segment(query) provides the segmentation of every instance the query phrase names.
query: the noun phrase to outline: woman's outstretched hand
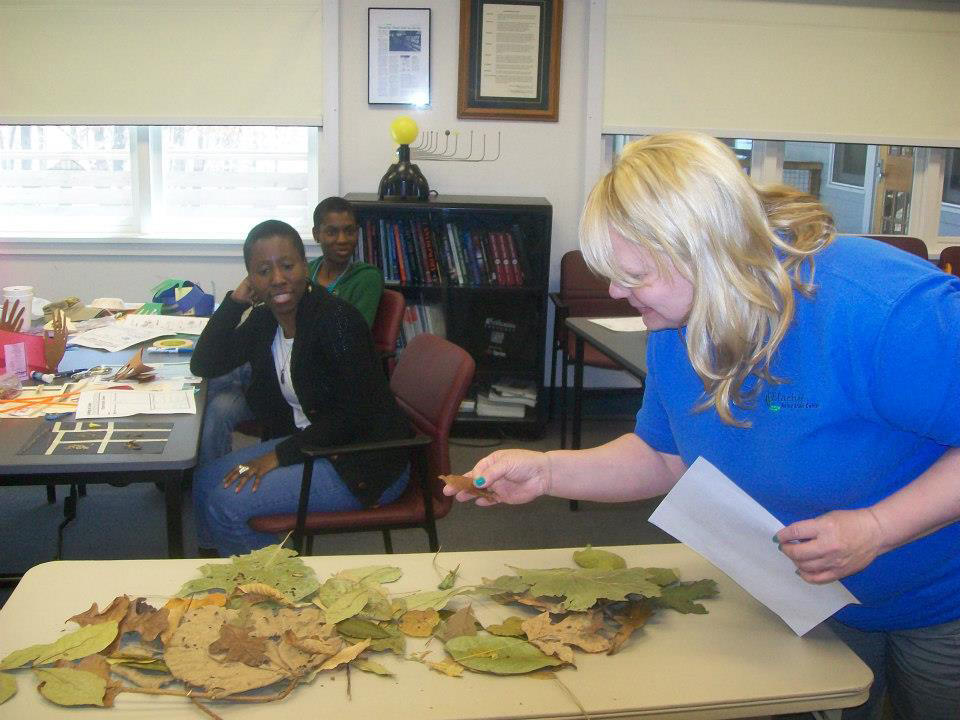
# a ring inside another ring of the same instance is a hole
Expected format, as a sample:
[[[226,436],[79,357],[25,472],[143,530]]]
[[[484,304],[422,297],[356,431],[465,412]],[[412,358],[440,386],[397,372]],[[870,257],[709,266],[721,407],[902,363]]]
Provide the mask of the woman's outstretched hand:
[[[248,482],[252,481],[251,492],[256,492],[264,476],[279,465],[275,451],[271,451],[264,455],[247,461],[232,468],[224,479],[224,488],[228,488],[236,481],[236,492],[239,493]]]
[[[478,506],[487,506],[499,503],[514,504],[521,504],[529,502],[542,495],[550,494],[551,472],[549,461],[545,453],[519,449],[497,451],[479,461],[466,475],[471,478],[476,486],[490,491],[495,494],[495,499],[479,498],[467,491],[459,491],[449,485],[444,487],[444,494],[455,495],[460,502],[475,498]]]
[[[794,523],[781,530],[776,536],[782,552],[794,562],[798,569],[797,574],[808,582],[817,584],[831,582],[853,574],[868,566],[883,550],[884,544],[882,528],[873,512],[867,508],[849,511],[833,511],[818,517]]]
[[[246,276],[238,285],[231,295],[231,298],[237,302],[253,305],[258,301],[257,297],[249,280],[249,276]]]

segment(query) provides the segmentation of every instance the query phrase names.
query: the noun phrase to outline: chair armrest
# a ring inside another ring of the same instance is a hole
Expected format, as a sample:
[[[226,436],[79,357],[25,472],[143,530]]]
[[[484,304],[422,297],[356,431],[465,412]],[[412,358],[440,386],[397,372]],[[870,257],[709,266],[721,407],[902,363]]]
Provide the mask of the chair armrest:
[[[553,302],[557,309],[567,309],[568,305],[558,292],[552,292],[548,294],[549,299]]]
[[[340,446],[306,446],[299,448],[303,454],[310,457],[325,457],[351,455],[387,450],[409,448],[424,447],[429,445],[433,442],[433,438],[418,432],[413,438],[356,443]]]

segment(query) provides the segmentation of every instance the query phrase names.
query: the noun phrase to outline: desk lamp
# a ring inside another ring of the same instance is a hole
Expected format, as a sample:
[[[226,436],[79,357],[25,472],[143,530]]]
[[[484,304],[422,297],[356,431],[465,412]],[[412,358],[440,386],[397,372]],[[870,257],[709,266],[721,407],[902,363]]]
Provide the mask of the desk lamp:
[[[411,117],[400,115],[390,125],[391,138],[398,143],[398,162],[391,164],[379,183],[379,200],[427,201],[430,192],[428,182],[417,165],[411,163],[409,145],[418,135],[418,126]]]

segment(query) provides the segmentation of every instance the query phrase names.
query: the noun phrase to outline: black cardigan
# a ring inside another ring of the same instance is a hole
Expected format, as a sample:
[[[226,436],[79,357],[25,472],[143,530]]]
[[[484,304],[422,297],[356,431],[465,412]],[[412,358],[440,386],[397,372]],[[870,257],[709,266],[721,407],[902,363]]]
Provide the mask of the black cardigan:
[[[357,309],[318,286],[309,285],[297,308],[295,337],[289,365],[295,391],[310,425],[301,431],[295,427],[292,409],[282,395],[271,350],[279,323],[266,306],[256,306],[244,322],[237,326],[247,305],[233,301],[229,293],[206,326],[197,343],[190,364],[193,374],[206,378],[218,377],[250,361],[253,376],[246,393],[247,401],[257,420],[263,425],[265,439],[290,435],[274,448],[281,466],[303,463],[302,445],[334,446],[357,442],[412,438],[412,429],[390,390],[377,355],[367,323]],[[374,505],[385,489],[400,475],[408,460],[408,452],[399,450],[335,459],[331,461],[350,491],[366,506]]]

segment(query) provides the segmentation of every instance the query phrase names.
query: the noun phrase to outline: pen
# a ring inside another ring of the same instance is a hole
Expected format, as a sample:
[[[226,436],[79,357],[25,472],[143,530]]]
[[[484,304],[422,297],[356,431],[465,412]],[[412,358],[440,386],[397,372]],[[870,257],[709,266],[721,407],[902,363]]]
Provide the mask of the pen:
[[[192,352],[192,348],[178,347],[167,347],[161,348],[151,347],[148,352],[154,353],[177,354],[188,354]]]

